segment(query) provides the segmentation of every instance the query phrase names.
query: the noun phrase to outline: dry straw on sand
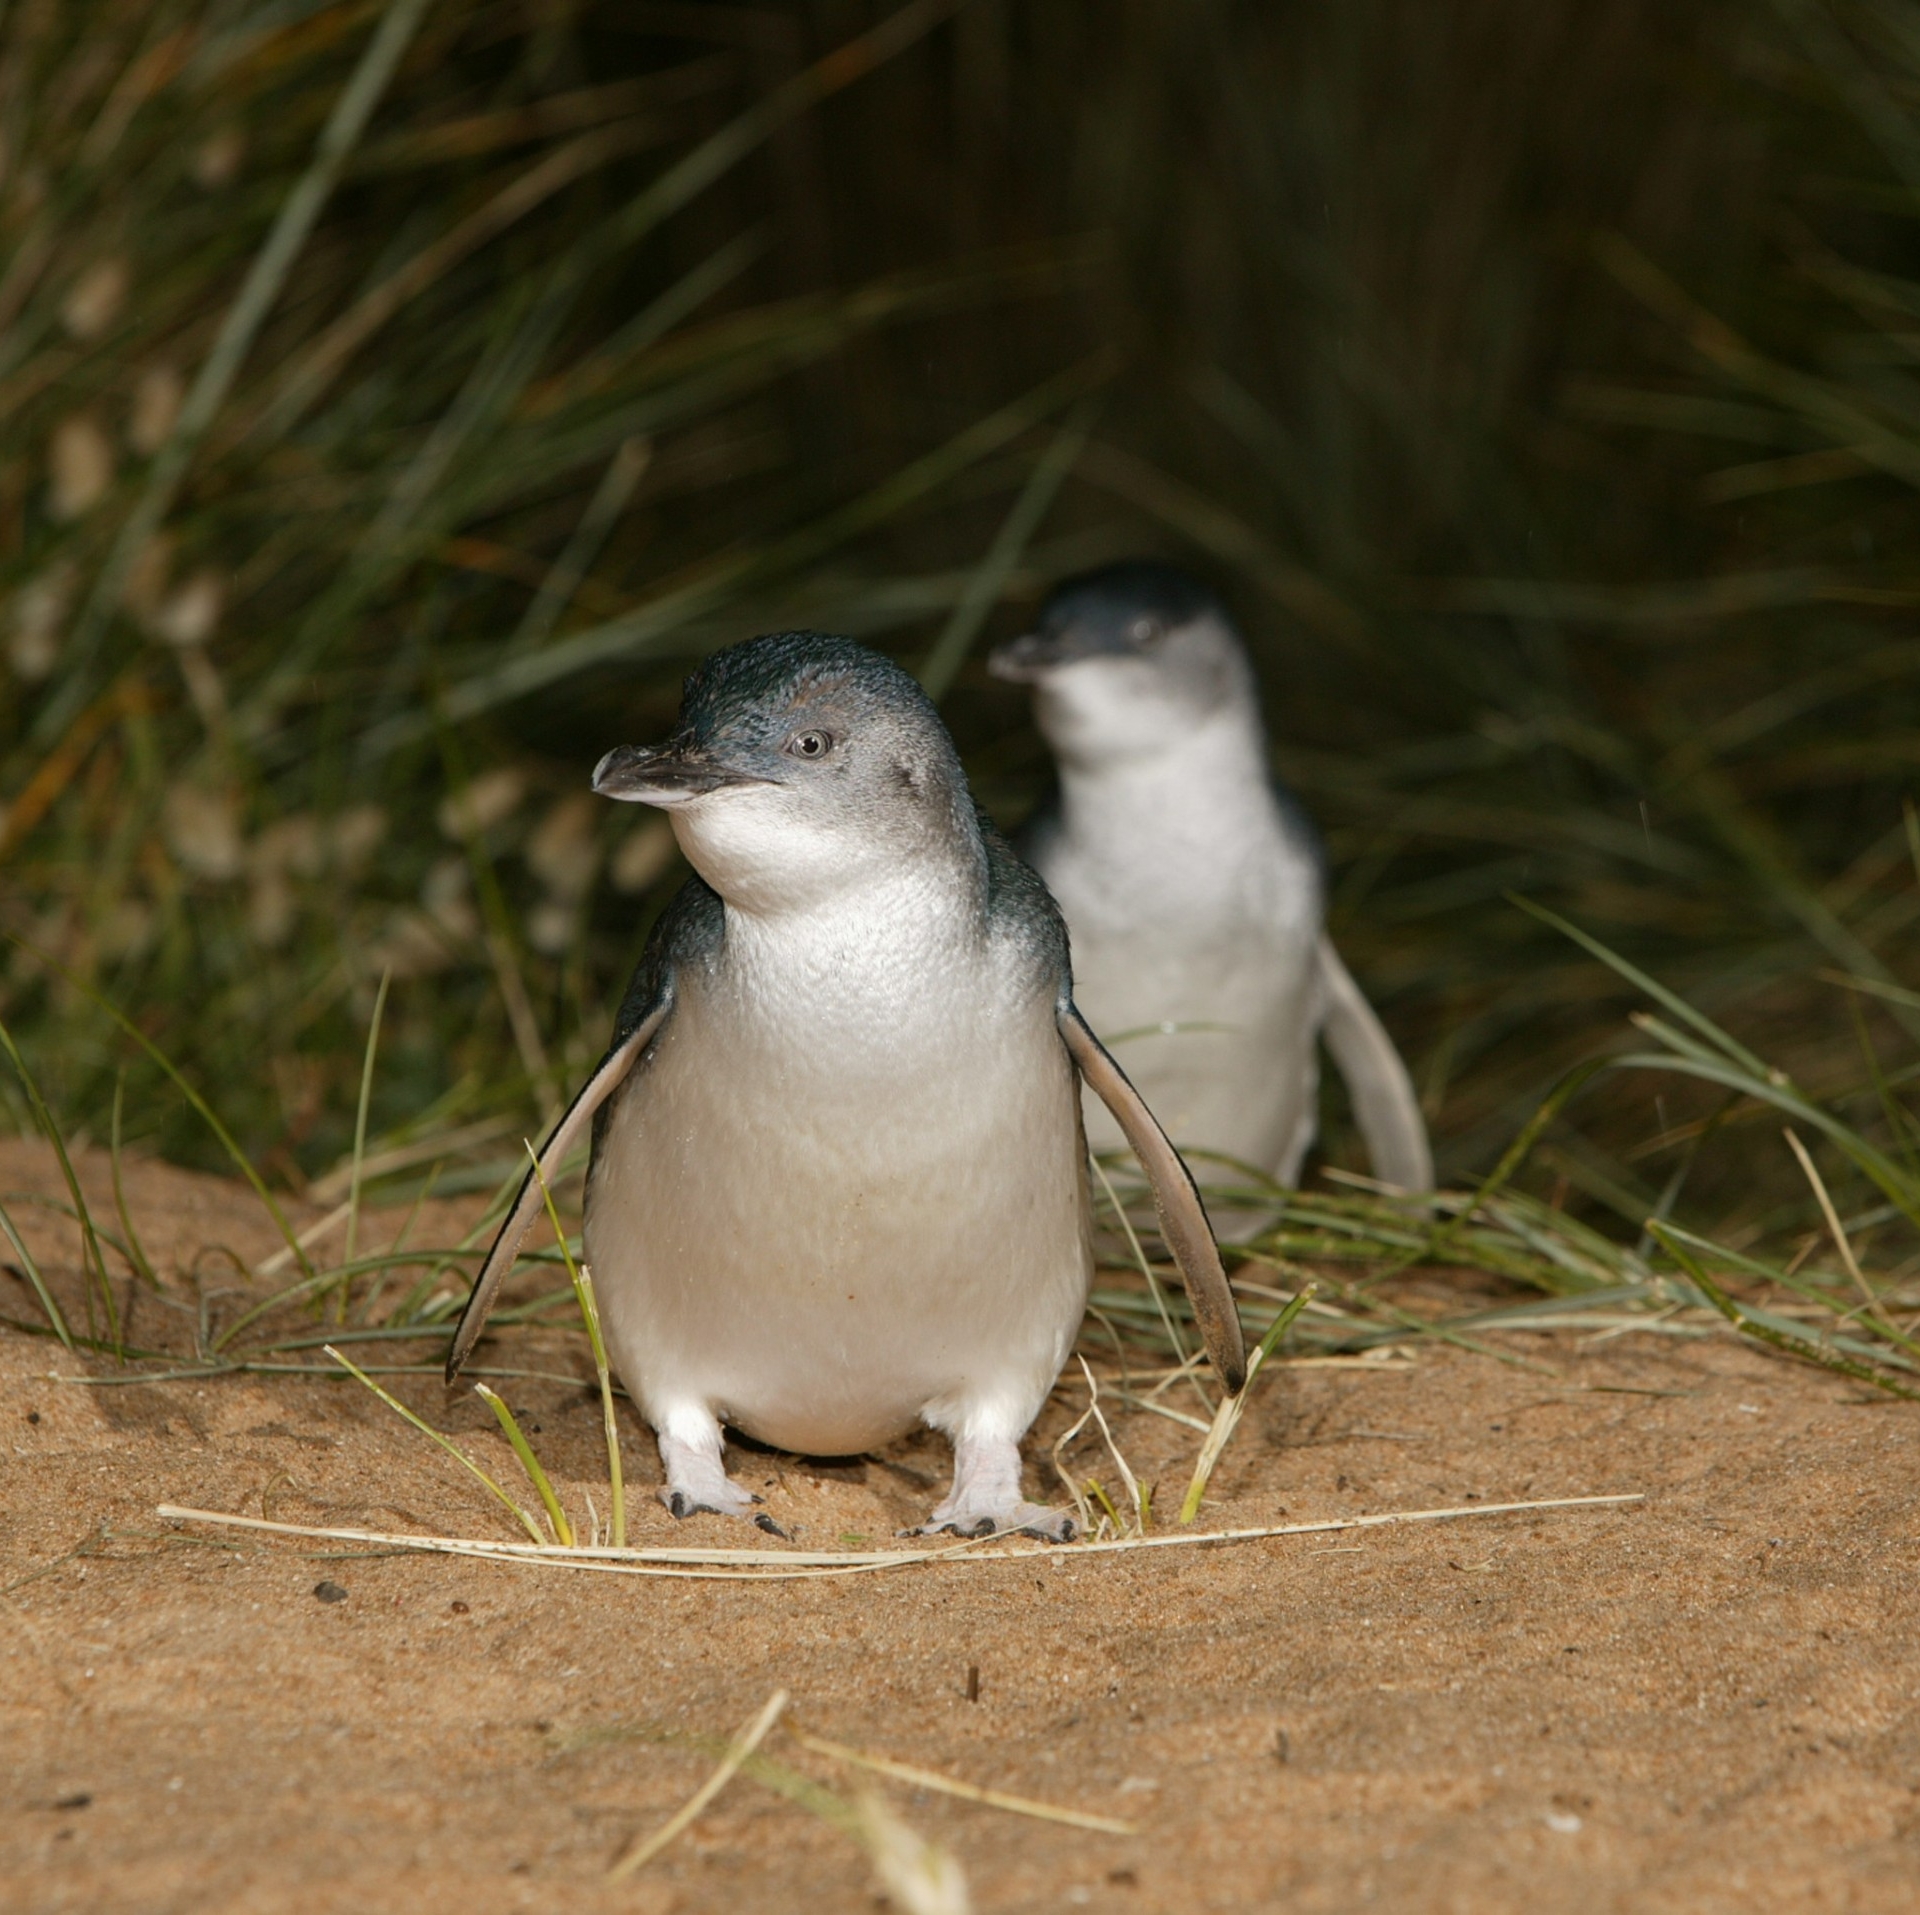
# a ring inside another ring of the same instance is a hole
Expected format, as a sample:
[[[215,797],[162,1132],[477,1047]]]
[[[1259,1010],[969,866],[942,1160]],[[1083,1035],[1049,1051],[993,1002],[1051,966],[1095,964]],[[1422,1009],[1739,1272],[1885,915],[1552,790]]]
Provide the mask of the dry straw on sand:
[[[349,1542],[520,1565],[715,1580],[774,1580],[1041,1559],[1064,1562],[1136,1551],[1246,1543],[1288,1537],[1518,1513],[1623,1506],[1644,1500],[1636,1493],[1455,1506],[1222,1531],[1184,1531],[1122,1537],[1063,1545],[960,1542],[928,1549],[870,1551],[675,1547],[612,1549],[512,1543],[332,1527],[302,1526],[163,1503],[154,1512],[161,1519],[311,1539]]]

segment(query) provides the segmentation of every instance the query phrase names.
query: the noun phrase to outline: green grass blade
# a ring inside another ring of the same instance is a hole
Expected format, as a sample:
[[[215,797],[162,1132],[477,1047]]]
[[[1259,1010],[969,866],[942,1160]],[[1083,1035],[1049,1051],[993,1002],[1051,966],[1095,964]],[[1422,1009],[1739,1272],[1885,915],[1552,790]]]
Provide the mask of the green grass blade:
[[[1718,1286],[1700,1261],[1686,1251],[1665,1227],[1654,1225],[1652,1231],[1715,1308],[1744,1335],[1771,1348],[1909,1401],[1920,1401],[1920,1392],[1897,1382],[1864,1363],[1842,1355],[1807,1338],[1756,1319],[1753,1313]]]
[[[0,1047],[6,1054],[27,1093],[35,1119],[52,1148],[72,1200],[83,1243],[83,1269],[88,1287],[90,1331],[92,1287],[98,1285],[110,1343],[117,1349],[119,1344],[118,1312],[98,1235],[59,1127],[4,1022],[0,1020]]]
[[[1756,1076],[1765,1076],[1767,1066],[1706,1016],[1648,974],[1557,913],[1518,894],[1508,892],[1508,901],[1580,946],[1701,1035],[1721,1053]]]
[[[1432,1263],[1442,1261],[1464,1232],[1473,1216],[1514,1177],[1531,1153],[1536,1143],[1570,1100],[1607,1066],[1608,1059],[1594,1059],[1568,1070],[1541,1103],[1490,1174],[1446,1222],[1434,1228],[1419,1251],[1394,1262],[1380,1275],[1392,1275],[1418,1261]]]
[[[392,975],[390,966],[383,970],[371,1015],[362,1065],[356,1116],[343,1256],[343,1263],[351,1267],[356,1256],[368,1116],[380,1030]]]
[[[1630,1053],[1603,1060],[1605,1067],[1615,1070],[1646,1070],[1692,1077],[1730,1089],[1769,1105],[1823,1132],[1909,1219],[1920,1225],[1920,1193],[1899,1166],[1841,1120],[1796,1092],[1791,1086],[1710,1061],[1658,1053]]]
[[[123,1069],[116,1076],[110,1135],[111,1173],[116,1212],[121,1225],[128,1257],[142,1281],[155,1291],[161,1287],[158,1277],[147,1255],[132,1218],[125,1194],[122,1173],[122,1123],[125,1074]]]
[[[1253,1382],[1292,1324],[1318,1292],[1319,1285],[1309,1282],[1281,1308],[1249,1359],[1246,1377],[1239,1392],[1222,1400],[1200,1450],[1177,1518],[1182,1526],[1190,1525],[1197,1517],[1212,1476],[1247,1407]]]
[[[485,1384],[475,1384],[474,1389],[490,1407],[548,1513],[555,1539],[563,1547],[574,1547],[574,1532],[547,1473],[539,1461],[513,1412],[501,1397]]]
[[[20,1262],[20,1266],[46,1315],[53,1333],[68,1351],[75,1349],[75,1340],[62,1312],[47,1285],[41,1271],[4,1204],[0,1204],[0,1230],[12,1245]]]
[[[548,1540],[530,1514],[513,1499],[487,1472],[446,1436],[428,1424],[331,1344],[323,1351],[387,1406],[452,1457],[516,1518],[536,1545],[547,1547]]]
[[[528,1150],[550,1222],[560,1249],[590,1341],[601,1401],[610,1480],[610,1514],[613,1547],[625,1547],[627,1516],[622,1459],[608,1358],[590,1272],[575,1261],[537,1154],[529,1143]]]

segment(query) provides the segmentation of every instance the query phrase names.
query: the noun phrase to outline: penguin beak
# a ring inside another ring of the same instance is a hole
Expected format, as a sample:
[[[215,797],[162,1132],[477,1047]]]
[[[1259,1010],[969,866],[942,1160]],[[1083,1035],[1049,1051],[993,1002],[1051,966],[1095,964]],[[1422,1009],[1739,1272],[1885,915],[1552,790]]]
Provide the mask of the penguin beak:
[[[999,647],[988,657],[987,668],[990,675],[1006,682],[1021,684],[1039,683],[1049,671],[1070,660],[1074,653],[1070,648],[1063,646],[1059,638],[1036,632],[1020,636]]]
[[[672,742],[654,747],[622,746],[610,751],[596,764],[591,783],[595,793],[619,800],[672,808],[720,790],[766,782],[722,765],[696,745]]]

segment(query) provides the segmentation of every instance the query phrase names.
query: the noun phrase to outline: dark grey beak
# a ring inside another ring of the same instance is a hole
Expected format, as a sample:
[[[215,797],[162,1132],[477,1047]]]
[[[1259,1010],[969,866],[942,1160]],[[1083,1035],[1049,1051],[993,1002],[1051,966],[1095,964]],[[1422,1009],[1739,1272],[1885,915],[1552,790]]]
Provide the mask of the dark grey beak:
[[[1070,660],[1077,653],[1075,649],[1063,646],[1058,638],[1037,632],[1020,636],[995,649],[988,658],[987,668],[990,675],[1009,683],[1036,684],[1052,669]]]
[[[696,746],[672,742],[654,747],[623,746],[610,751],[598,763],[591,778],[593,791],[618,800],[671,807],[722,789],[764,782],[723,766]]]

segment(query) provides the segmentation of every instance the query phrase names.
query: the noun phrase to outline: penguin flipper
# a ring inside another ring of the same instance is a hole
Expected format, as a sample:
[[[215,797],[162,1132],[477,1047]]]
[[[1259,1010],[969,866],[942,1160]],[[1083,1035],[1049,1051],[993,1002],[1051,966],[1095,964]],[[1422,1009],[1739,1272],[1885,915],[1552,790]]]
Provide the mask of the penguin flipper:
[[[516,1259],[524,1237],[545,1201],[540,1181],[554,1182],[564,1159],[586,1131],[603,1102],[622,1084],[672,1008],[666,998],[638,1023],[630,1033],[610,1050],[560,1119],[538,1155],[539,1174],[530,1166],[480,1271],[458,1324],[444,1371],[448,1385],[454,1382],[482,1332],[501,1284]]]
[[[1130,1081],[1069,1000],[1059,1011],[1058,1024],[1067,1049],[1082,1079],[1102,1100],[1122,1130],[1151,1186],[1163,1236],[1179,1268],[1212,1365],[1229,1394],[1237,1394],[1246,1377],[1246,1348],[1237,1309],[1200,1196],[1184,1162]]]
[[[1426,1128],[1410,1078],[1394,1044],[1329,940],[1323,933],[1318,948],[1318,966],[1324,990],[1324,1038],[1345,1080],[1354,1114],[1365,1141],[1376,1178],[1407,1192],[1430,1191],[1434,1183],[1433,1163]]]

